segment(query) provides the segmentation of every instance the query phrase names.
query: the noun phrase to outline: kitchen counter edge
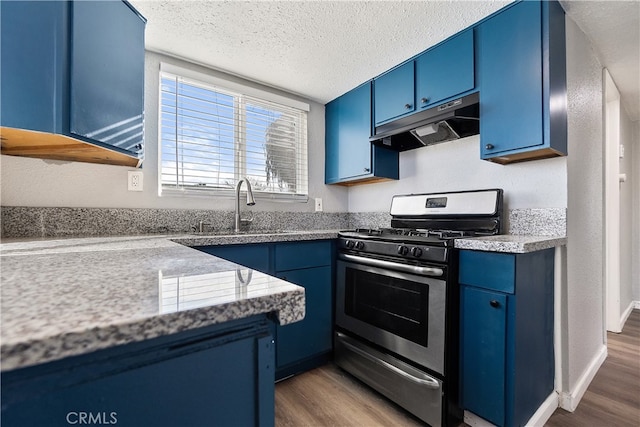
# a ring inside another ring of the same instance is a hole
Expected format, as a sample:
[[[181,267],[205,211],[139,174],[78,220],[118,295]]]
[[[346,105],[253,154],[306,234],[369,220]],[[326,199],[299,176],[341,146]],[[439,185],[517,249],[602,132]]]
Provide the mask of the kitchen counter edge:
[[[461,238],[455,240],[455,248],[459,249],[511,253],[528,253],[566,245],[568,239],[564,236],[544,236],[522,235],[506,235],[499,235],[470,238]]]
[[[304,288],[283,282],[289,286],[256,297],[205,306],[183,312],[134,317],[127,321],[118,321],[110,324],[92,325],[71,331],[59,331],[46,336],[36,333],[35,337],[25,336],[20,340],[4,339],[0,348],[0,357],[2,361],[2,372],[88,353],[98,350],[131,343],[252,316],[263,313],[274,312],[280,324],[284,325],[302,320],[305,312]],[[0,258],[28,261],[30,256],[67,255],[75,256],[84,253],[109,253],[157,249],[174,252],[179,257],[181,253],[186,257],[199,256],[200,252],[190,248],[199,246],[335,239],[338,231],[293,231],[289,232],[230,235],[195,235],[115,236],[72,238],[3,240],[0,245]],[[202,252],[201,257],[210,257],[231,267],[242,267]],[[262,273],[255,272],[259,277],[263,275],[279,282],[281,280]],[[4,299],[3,305],[12,303]]]

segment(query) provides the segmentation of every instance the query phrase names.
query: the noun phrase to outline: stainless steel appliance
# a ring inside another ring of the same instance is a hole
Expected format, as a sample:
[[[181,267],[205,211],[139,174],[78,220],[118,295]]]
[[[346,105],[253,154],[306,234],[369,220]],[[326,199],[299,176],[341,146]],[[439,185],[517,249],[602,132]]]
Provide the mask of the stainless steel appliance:
[[[431,108],[423,110],[418,112],[375,127],[370,140],[373,144],[399,151],[404,151],[479,134],[479,93],[476,92]]]
[[[391,229],[359,229],[340,233],[337,265],[335,363],[432,426],[453,425],[461,420],[461,411],[458,406],[458,317],[457,254],[453,246],[455,237],[497,234],[501,232],[502,190],[492,189],[463,192],[394,196],[391,205]]]

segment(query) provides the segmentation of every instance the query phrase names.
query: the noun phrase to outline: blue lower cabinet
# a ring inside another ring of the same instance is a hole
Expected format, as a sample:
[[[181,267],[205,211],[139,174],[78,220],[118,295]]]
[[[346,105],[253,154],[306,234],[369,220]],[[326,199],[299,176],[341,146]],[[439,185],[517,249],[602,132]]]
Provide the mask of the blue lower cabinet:
[[[277,325],[274,329],[276,344],[276,380],[314,368],[325,363],[332,354],[333,302],[333,241],[315,241],[209,246],[194,248],[207,253],[280,278],[305,288],[306,311],[304,320],[283,326]]]
[[[463,315],[461,342],[462,349],[466,349],[462,360],[464,408],[497,425],[504,425],[505,409],[505,369],[508,295],[465,286],[461,289],[461,311]]]
[[[463,408],[499,426],[523,426],[554,390],[554,316],[553,312],[554,262],[554,248],[541,251],[523,254],[496,253],[464,250],[460,251],[459,281],[461,286],[460,328],[461,380],[461,403]]]
[[[142,343],[131,344],[33,367],[2,373],[2,426],[66,426],[76,424],[111,425],[139,427],[212,426],[274,426],[274,349],[273,340],[266,315],[155,339]]]
[[[277,333],[277,351],[276,355],[277,365],[277,378],[284,377],[306,369],[306,362],[314,364],[316,358],[326,359],[332,350],[332,306],[331,267],[304,268],[306,269],[277,272],[278,277],[305,288],[305,297],[307,301],[305,318],[301,321],[286,326],[278,326]]]

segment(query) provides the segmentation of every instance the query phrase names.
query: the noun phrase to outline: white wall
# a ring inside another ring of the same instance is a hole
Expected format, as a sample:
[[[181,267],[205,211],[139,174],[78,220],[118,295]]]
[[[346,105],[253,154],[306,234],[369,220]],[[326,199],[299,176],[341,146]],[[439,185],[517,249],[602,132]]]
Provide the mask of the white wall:
[[[145,208],[169,208],[230,210],[234,208],[232,198],[190,197],[158,197],[158,190],[158,78],[159,64],[161,60],[166,62],[219,76],[287,96],[291,95],[234,77],[147,51],[145,73],[145,161],[142,169],[144,174],[144,192],[127,192],[127,171],[132,169],[124,167],[73,162],[50,161],[1,155],[1,188],[0,205],[7,206],[74,207]],[[310,104],[308,120],[309,168],[309,191],[310,201],[306,203],[288,203],[259,201],[254,210],[279,211],[304,211],[309,212],[314,210],[313,198],[322,197],[324,210],[328,212],[345,212],[347,208],[347,188],[324,185],[324,105],[304,99],[293,97]]]
[[[623,316],[634,300],[633,295],[632,273],[633,263],[633,232],[635,231],[633,225],[633,207],[634,169],[638,168],[638,164],[634,164],[632,160],[637,141],[634,140],[636,135],[635,130],[637,123],[632,122],[624,108],[621,108],[620,115],[620,142],[624,147],[624,157],[619,159],[619,174],[626,174],[627,180],[619,183],[620,189],[620,312]]]
[[[640,301],[640,121],[635,121],[633,128],[633,143],[631,156],[633,165],[632,198],[632,263],[632,299],[637,302]]]
[[[504,166],[486,161],[480,160],[479,135],[471,137],[407,151],[400,154],[400,180],[369,185],[351,187],[349,193],[349,212],[389,211],[391,197],[395,194],[420,193],[491,188],[502,188],[505,192],[505,205],[507,209],[520,208],[566,208],[567,192],[566,167],[566,157],[513,164]]]
[[[564,369],[562,390],[573,395],[576,400],[580,400],[577,389],[584,383],[588,386],[590,370],[597,369],[599,357],[602,353],[604,345],[603,280],[603,105],[602,68],[586,36],[571,19],[566,18],[567,46],[568,124],[568,144],[567,171],[568,177],[567,238],[566,280],[562,304],[563,365]]]

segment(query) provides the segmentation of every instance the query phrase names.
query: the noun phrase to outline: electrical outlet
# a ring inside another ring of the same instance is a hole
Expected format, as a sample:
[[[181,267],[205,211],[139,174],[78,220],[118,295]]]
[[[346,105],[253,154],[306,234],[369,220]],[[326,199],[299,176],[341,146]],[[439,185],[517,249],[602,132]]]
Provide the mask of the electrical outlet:
[[[322,198],[315,198],[315,211],[317,212],[321,212],[323,211]]]
[[[128,191],[143,191],[143,171],[128,171]]]

